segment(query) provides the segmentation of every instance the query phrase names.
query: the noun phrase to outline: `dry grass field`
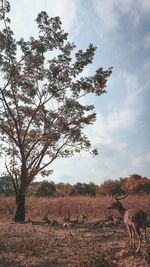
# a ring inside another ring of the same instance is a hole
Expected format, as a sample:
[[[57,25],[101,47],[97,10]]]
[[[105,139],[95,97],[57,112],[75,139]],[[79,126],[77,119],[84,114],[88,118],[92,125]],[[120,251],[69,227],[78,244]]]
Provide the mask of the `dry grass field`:
[[[15,206],[15,202],[13,198],[0,198],[0,266],[18,267],[24,266],[28,267],[32,266],[41,267],[129,267],[146,267],[150,266],[150,246],[147,247],[143,241],[142,245],[141,252],[137,254],[129,249],[129,241],[128,234],[124,225],[120,224],[106,224],[100,225],[98,221],[103,221],[109,215],[107,208],[112,201],[112,198],[106,197],[98,197],[94,198],[86,197],[67,197],[63,198],[55,198],[51,199],[43,198],[28,198],[26,202],[26,208],[27,212],[26,219],[34,220],[33,224],[29,223],[22,224],[13,222],[12,219]],[[131,196],[122,201],[125,207],[139,207],[143,209],[150,215],[150,196]],[[64,219],[70,213],[72,220],[79,214],[79,223],[68,227],[63,227]],[[45,215],[52,220],[57,220],[59,224],[55,226],[45,224],[42,219]],[[82,221],[81,214],[87,215],[87,220]],[[150,227],[147,231],[148,240],[150,241]],[[119,216],[117,211],[113,212],[114,215]]]

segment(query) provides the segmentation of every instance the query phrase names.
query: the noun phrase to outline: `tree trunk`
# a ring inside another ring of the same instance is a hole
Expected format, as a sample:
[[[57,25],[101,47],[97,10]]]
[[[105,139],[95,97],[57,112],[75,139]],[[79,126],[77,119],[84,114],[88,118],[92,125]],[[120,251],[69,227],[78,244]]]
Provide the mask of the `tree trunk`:
[[[18,194],[16,197],[16,210],[15,214],[14,219],[15,222],[24,221],[25,221],[25,194]]]

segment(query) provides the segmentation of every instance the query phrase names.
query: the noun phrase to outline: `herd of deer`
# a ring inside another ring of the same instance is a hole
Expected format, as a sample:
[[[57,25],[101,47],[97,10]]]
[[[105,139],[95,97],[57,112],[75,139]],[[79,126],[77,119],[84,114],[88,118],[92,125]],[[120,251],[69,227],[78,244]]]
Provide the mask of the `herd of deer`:
[[[66,227],[78,225],[85,222],[87,220],[87,216],[83,214],[79,216],[76,216],[76,219],[71,219],[70,216],[64,217],[63,227]],[[41,220],[43,221],[34,221],[30,219],[29,219],[25,222],[33,225],[42,225],[44,224],[52,226],[59,226],[59,222],[56,220],[50,220],[47,216],[43,216],[45,217]]]
[[[114,197],[114,202],[107,208],[110,209],[117,209],[122,217],[115,217],[111,215],[108,216],[106,220],[96,222],[95,225],[100,227],[107,226],[115,225],[124,223],[126,226],[129,234],[130,240],[130,247],[131,249],[135,249],[135,234],[137,234],[138,238],[138,245],[136,251],[137,252],[139,252],[141,248],[142,234],[142,229],[144,232],[145,242],[147,243],[146,231],[147,221],[147,214],[142,210],[137,208],[133,208],[125,209],[125,208],[120,201],[121,200],[125,198],[129,195],[131,191],[120,197]],[[87,221],[87,216],[83,214],[82,214],[79,220],[79,216],[77,216],[76,219],[72,220],[71,221],[70,216],[64,218],[63,228],[64,227],[68,227],[78,225]],[[60,224],[55,220],[49,220],[47,216],[46,215],[43,219],[44,223],[45,223],[52,226],[57,226]],[[35,223],[31,220],[27,222],[29,222],[33,224]]]

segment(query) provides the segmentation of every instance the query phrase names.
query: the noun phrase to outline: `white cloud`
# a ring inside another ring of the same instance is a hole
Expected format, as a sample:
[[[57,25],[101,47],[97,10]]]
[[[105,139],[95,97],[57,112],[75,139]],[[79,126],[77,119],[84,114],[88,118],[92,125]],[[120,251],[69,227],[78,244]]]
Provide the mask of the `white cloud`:
[[[142,153],[142,155],[136,156],[133,160],[133,166],[137,167],[141,166],[140,167],[146,164],[150,164],[150,152],[146,153]]]
[[[121,27],[120,21],[121,15],[125,15],[128,16],[133,26],[137,26],[140,20],[143,15],[148,15],[149,17],[150,5],[150,1],[148,0],[141,0],[137,1],[131,0],[110,0],[112,1],[107,0],[103,0],[99,1],[100,0],[95,0],[94,2],[93,0],[93,5],[94,9],[102,24],[105,29],[105,31],[112,31],[116,30]]]
[[[145,49],[149,49],[150,47],[150,31],[145,37],[143,42],[144,46]]]
[[[36,29],[34,21],[37,16],[38,13],[42,11],[46,11],[48,13],[49,17],[59,16],[60,17],[63,24],[63,27],[65,31],[69,32],[76,18],[76,14],[77,10],[76,9],[78,0],[71,1],[67,0],[62,0],[64,1],[58,0],[53,1],[51,0],[42,0],[44,1],[38,0],[34,1],[28,0],[23,0],[18,3],[17,2],[12,0],[10,4],[11,4],[11,17],[13,29],[14,29],[18,36],[23,37],[23,36],[27,37],[31,35],[33,36]]]
[[[117,126],[115,133],[112,129],[111,126],[112,125],[107,122],[107,118],[97,115],[97,120],[93,126],[89,129],[88,136],[90,136],[91,142],[93,146],[108,146],[114,150],[116,151],[117,150],[119,151],[126,150],[128,146],[125,142],[122,142],[116,133],[117,131]],[[116,117],[116,123],[118,123],[118,119]],[[120,126],[119,127],[120,129]]]
[[[88,130],[88,134],[92,139],[92,144],[97,145],[103,144],[108,146],[115,151],[122,151],[128,149],[127,139],[123,138],[121,133],[129,130],[131,131],[135,128],[138,121],[142,113],[143,106],[142,103],[142,92],[140,88],[140,84],[137,77],[128,73],[124,73],[120,72],[117,76],[118,80],[117,86],[119,87],[120,84],[122,84],[122,90],[124,90],[124,95],[119,97],[117,96],[113,99],[110,100],[111,104],[110,103],[111,108],[103,115],[97,114],[97,119],[94,125]]]
[[[99,18],[102,24],[103,25],[104,25],[106,30],[114,30],[119,27],[118,20],[119,20],[119,16],[117,12],[116,11],[116,1],[108,1],[104,0],[100,1],[99,0],[95,0],[93,3],[93,8],[94,6],[95,11]]]

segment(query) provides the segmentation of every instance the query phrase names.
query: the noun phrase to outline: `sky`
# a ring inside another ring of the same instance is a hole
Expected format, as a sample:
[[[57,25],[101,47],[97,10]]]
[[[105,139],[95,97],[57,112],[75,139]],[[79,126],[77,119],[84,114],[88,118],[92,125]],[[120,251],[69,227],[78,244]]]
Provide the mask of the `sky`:
[[[36,24],[34,21],[37,15],[41,11],[46,11],[50,17],[60,16],[64,30],[69,33],[69,41],[74,42],[78,49],[86,49],[91,42],[98,47],[93,62],[87,69],[85,73],[90,75],[100,66],[106,69],[113,66],[113,72],[107,83],[107,93],[98,98],[93,96],[90,97],[91,104],[95,104],[97,115],[96,123],[85,130],[93,146],[98,148],[99,155],[96,157],[84,152],[69,159],[57,159],[50,167],[55,171],[48,179],[55,182],[74,183],[80,182],[85,183],[93,182],[97,184],[101,184],[108,179],[117,179],[121,177],[127,177],[135,173],[145,176],[150,177],[150,121],[149,117],[150,95],[150,0],[101,0],[50,0],[10,0],[11,8],[11,16],[12,28],[17,38],[23,37],[36,36],[37,32]]]

